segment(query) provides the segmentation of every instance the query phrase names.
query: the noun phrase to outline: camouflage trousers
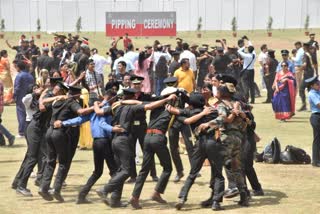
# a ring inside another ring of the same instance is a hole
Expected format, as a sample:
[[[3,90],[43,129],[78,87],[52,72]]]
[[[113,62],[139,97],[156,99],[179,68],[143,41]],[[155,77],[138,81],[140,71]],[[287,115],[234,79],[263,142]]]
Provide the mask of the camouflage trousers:
[[[240,161],[241,147],[243,136],[241,132],[235,131],[229,133],[221,135],[221,141],[224,148],[224,159],[225,169],[229,172],[226,174],[229,174],[228,178],[229,182],[231,182],[235,183],[238,188],[240,192],[245,191],[246,191],[246,186],[243,175]]]

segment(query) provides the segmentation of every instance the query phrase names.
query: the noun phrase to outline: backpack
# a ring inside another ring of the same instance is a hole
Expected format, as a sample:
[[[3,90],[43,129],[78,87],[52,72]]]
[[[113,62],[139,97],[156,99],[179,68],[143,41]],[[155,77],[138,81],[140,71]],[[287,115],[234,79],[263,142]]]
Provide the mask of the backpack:
[[[311,162],[311,158],[303,149],[295,147],[291,145],[287,145],[289,146],[286,146],[285,150],[281,156],[281,162],[285,164],[310,164]]]
[[[265,147],[262,157],[264,162],[269,163],[276,164],[280,162],[280,159],[281,147],[280,143],[276,137]]]

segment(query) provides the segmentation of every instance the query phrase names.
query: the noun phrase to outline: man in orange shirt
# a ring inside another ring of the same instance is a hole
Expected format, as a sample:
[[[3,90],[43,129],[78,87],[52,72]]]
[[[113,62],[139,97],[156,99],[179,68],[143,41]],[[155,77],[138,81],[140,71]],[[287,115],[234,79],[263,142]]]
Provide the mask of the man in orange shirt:
[[[195,80],[194,73],[190,68],[190,64],[188,59],[187,58],[183,58],[180,62],[181,67],[175,71],[174,76],[175,77],[178,79],[178,88],[182,88],[186,90],[189,94],[190,93],[195,90]]]

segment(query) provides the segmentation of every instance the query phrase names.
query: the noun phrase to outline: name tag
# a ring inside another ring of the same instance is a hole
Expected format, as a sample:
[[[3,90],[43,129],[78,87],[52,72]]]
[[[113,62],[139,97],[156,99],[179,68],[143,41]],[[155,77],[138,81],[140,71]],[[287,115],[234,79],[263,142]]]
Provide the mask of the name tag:
[[[137,126],[141,125],[140,124],[140,121],[134,121],[134,125]]]

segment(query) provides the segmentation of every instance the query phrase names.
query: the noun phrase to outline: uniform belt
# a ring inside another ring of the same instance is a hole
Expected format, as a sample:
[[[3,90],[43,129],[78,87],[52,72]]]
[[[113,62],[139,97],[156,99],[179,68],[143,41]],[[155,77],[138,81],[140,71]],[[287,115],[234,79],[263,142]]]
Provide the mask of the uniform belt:
[[[312,114],[319,115],[320,115],[320,112],[315,112]]]
[[[163,131],[156,129],[147,129],[146,132],[148,134],[160,134],[164,135],[165,133]]]

